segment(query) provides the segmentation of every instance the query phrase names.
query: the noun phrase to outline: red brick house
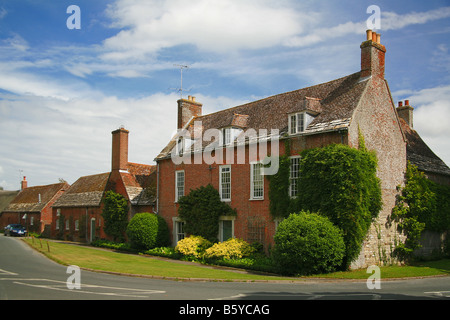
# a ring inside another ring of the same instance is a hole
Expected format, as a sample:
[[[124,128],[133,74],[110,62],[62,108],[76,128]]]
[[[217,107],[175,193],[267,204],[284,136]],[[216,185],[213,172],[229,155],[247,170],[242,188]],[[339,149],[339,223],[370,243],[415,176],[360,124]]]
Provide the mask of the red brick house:
[[[64,238],[79,241],[91,241],[97,238],[108,238],[103,229],[102,213],[103,205],[102,201],[106,192],[111,190],[121,194],[126,198],[129,204],[129,220],[137,212],[154,212],[156,185],[156,166],[132,163],[128,161],[128,139],[129,131],[121,128],[112,132],[112,166],[110,172],[81,177],[69,188],[65,194],[54,203],[53,210],[52,238]]]
[[[337,143],[358,147],[359,131],[363,134],[367,149],[376,151],[379,164],[378,175],[382,183],[383,208],[370,232],[357,261],[352,265],[362,267],[381,261],[380,252],[390,252],[399,236],[394,228],[386,228],[386,222],[394,205],[398,186],[403,183],[407,160],[418,160],[412,137],[402,118],[406,117],[401,107],[397,112],[385,76],[385,46],[381,44],[379,35],[368,29],[367,38],[361,45],[361,71],[332,81],[270,97],[206,115],[202,115],[202,105],[192,97],[178,100],[178,129],[184,131],[172,139],[156,158],[158,178],[157,212],[168,222],[174,244],[184,237],[183,222],[179,220],[177,199],[193,189],[210,184],[220,191],[221,199],[237,210],[237,217],[224,217],[220,222],[219,241],[232,237],[241,238],[250,242],[261,242],[267,250],[271,245],[278,221],[274,221],[269,211],[268,180],[261,172],[263,156],[253,152],[251,139],[245,139],[245,162],[238,161],[237,140],[251,130],[258,132],[257,142],[266,139],[261,130],[271,133],[278,131],[280,144],[268,147],[267,155],[278,149],[279,154],[285,154],[283,139],[290,139],[291,177],[295,177],[298,172],[299,154],[306,149]],[[427,154],[432,163],[439,163],[441,179],[450,180],[449,168],[434,155]],[[292,197],[298,192],[293,178],[289,192]],[[211,152],[206,148],[216,139],[219,147]],[[210,129],[217,129],[221,135],[211,139]],[[172,161],[174,155],[185,155],[182,162]],[[205,161],[205,152],[219,161]],[[225,154],[231,150],[228,159]],[[199,137],[204,139],[198,144]]]
[[[23,181],[21,183],[21,190],[17,195],[1,213],[0,224],[2,228],[11,223],[17,223],[26,226],[27,230],[41,234],[42,233],[49,234],[52,221],[52,206],[70,186],[67,182],[41,186],[28,187],[26,177],[23,177]]]

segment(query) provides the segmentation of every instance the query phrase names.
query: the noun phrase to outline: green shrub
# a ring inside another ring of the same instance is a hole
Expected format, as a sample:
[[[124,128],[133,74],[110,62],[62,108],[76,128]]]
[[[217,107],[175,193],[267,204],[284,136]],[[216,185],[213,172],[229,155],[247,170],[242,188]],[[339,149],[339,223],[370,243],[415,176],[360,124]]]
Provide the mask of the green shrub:
[[[104,229],[105,233],[113,238],[115,242],[124,242],[125,238],[124,236],[128,223],[128,204],[126,199],[120,194],[113,191],[107,191],[105,195],[104,201],[104,207],[102,212],[102,216],[104,219]]]
[[[161,216],[151,213],[138,213],[129,222],[127,230],[127,236],[132,248],[139,250],[146,250],[157,247],[167,246],[169,243],[169,231],[166,222]]]
[[[342,263],[345,252],[345,247],[342,233],[340,229],[332,224],[328,218],[314,213],[304,212],[297,214],[292,214],[279,225],[274,238],[275,242],[273,257],[274,261],[279,267],[281,273],[289,275],[304,275],[318,273],[325,273],[335,271]]]
[[[299,193],[296,199],[292,201],[290,212],[298,212],[305,210],[318,213],[329,218],[331,222],[342,230],[346,247],[346,251],[342,268],[346,269],[354,259],[358,257],[362,244],[373,221],[377,216],[382,207],[382,203],[380,181],[377,177],[377,159],[375,153],[367,151],[364,147],[360,150],[343,145],[337,144],[319,148],[302,151],[298,184]]]
[[[204,238],[212,242],[216,242],[219,229],[219,216],[236,215],[236,211],[232,209],[229,205],[221,201],[219,193],[212,185],[202,186],[197,189],[191,190],[189,194],[180,198],[178,202],[179,204],[179,217],[185,222],[184,229],[187,234],[202,236]]]
[[[211,242],[200,236],[195,236],[191,235],[191,236],[185,238],[179,241],[178,242],[176,248],[175,246],[175,251],[180,253],[186,256],[192,256],[196,258],[202,258],[204,254],[206,249],[210,247],[212,244]]]
[[[239,259],[250,255],[257,250],[245,241],[241,239],[231,238],[226,241],[219,243],[214,244],[214,245],[206,250],[205,254],[205,258],[210,259]]]

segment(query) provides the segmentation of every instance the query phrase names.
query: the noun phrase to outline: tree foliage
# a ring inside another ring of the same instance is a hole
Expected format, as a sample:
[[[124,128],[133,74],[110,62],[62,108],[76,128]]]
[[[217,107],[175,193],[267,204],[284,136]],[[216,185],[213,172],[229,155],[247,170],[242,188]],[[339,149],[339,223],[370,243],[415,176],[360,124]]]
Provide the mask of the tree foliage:
[[[273,258],[278,265],[282,273],[290,275],[304,275],[316,273],[323,273],[335,271],[342,263],[345,252],[345,246],[341,230],[332,223],[326,217],[313,213],[303,211],[298,214],[292,214],[279,225],[274,239],[275,243]]]
[[[163,247],[169,245],[169,230],[166,221],[161,216],[151,213],[138,213],[131,219],[126,231],[131,247],[140,250],[148,250],[157,247]]]
[[[391,218],[398,223],[398,228],[406,237],[405,243],[402,243],[397,246],[394,252],[398,258],[405,260],[412,257],[414,250],[420,248],[420,240],[422,232],[426,230],[442,232],[450,229],[450,187],[437,184],[429,180],[423,172],[419,171],[417,167],[408,163],[406,174],[406,181],[397,200],[396,206],[393,208]]]
[[[202,186],[197,189],[191,190],[189,194],[180,198],[178,202],[179,204],[179,217],[185,222],[184,229],[187,234],[200,236],[212,242],[217,242],[217,238],[219,229],[219,217],[226,215],[236,215],[236,211],[232,209],[229,205],[221,201],[219,193],[211,184],[206,186]]]
[[[107,191],[104,198],[104,206],[102,214],[104,221],[104,229],[105,233],[112,237],[117,242],[123,242],[125,239],[125,233],[128,223],[128,204],[126,199],[120,194],[113,191]]]

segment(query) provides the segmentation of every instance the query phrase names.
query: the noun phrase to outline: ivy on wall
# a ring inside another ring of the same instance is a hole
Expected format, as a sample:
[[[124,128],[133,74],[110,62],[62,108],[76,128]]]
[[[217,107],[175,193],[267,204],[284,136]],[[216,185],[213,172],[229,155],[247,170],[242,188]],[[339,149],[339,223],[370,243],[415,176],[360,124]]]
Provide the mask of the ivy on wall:
[[[287,217],[291,213],[306,211],[318,212],[322,215],[327,217],[343,231],[346,253],[343,264],[344,268],[348,267],[353,260],[358,256],[361,246],[373,220],[377,217],[382,205],[380,181],[376,176],[377,160],[375,153],[370,151],[366,150],[363,139],[361,134],[360,139],[360,149],[353,149],[348,146],[339,144],[329,145],[325,147],[306,150],[301,153],[300,170],[297,184],[299,192],[296,198],[290,199],[289,194],[289,158],[285,156],[280,157],[280,170],[278,174],[270,178],[269,196],[271,203],[271,212],[274,217]]]
[[[219,193],[211,184],[206,186],[202,186],[197,189],[191,190],[189,194],[180,198],[178,202],[179,204],[179,216],[185,223],[184,230],[187,234],[200,236],[212,242],[217,242],[217,239],[219,231],[219,220],[220,216],[236,215],[236,210],[232,209],[229,205],[221,201]]]

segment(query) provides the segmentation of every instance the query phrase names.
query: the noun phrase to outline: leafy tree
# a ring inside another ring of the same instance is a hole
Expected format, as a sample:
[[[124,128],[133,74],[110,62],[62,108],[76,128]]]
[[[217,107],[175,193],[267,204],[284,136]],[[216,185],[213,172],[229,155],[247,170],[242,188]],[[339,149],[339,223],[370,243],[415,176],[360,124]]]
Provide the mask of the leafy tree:
[[[273,257],[280,269],[281,273],[292,275],[303,275],[335,271],[342,263],[345,252],[345,246],[341,230],[328,220],[328,218],[317,214],[302,211],[298,214],[292,214],[279,225],[274,238],[275,242]]]
[[[179,217],[185,222],[184,229],[186,233],[193,235],[200,236],[212,242],[217,242],[217,238],[219,230],[219,217],[225,215],[236,215],[236,211],[232,209],[229,205],[221,201],[219,193],[211,184],[206,186],[202,186],[195,190],[191,190],[189,194],[180,198],[178,202],[179,204]]]
[[[104,229],[105,233],[112,237],[117,242],[122,242],[126,240],[124,236],[128,223],[128,204],[126,199],[120,194],[113,191],[107,191],[105,195],[104,202],[104,206],[102,214],[104,221]]]
[[[169,245],[169,230],[166,221],[161,216],[151,213],[138,213],[131,219],[126,231],[131,247],[140,250],[148,250],[157,247],[163,247]]]
[[[377,166],[377,161],[375,153],[368,151],[364,147],[359,150],[339,143],[320,148],[305,150],[302,154],[298,184],[299,195],[291,203],[290,212],[311,211],[327,216],[331,221],[342,230],[346,247],[346,253],[343,263],[343,268],[347,268],[358,255],[362,244],[373,220],[377,217],[382,205],[380,181],[376,176]]]

